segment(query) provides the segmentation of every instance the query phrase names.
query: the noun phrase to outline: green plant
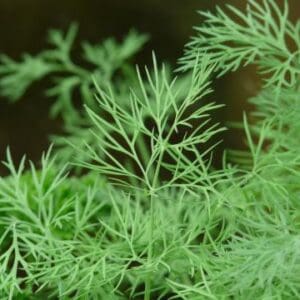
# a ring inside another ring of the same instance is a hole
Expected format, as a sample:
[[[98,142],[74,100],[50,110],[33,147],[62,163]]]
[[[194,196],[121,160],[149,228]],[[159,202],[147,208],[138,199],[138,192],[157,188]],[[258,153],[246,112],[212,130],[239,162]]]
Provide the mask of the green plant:
[[[50,117],[61,117],[63,121],[63,128],[68,138],[77,144],[83,141],[94,142],[89,133],[90,121],[86,116],[85,111],[79,108],[86,104],[97,111],[96,101],[93,95],[93,79],[97,79],[98,85],[105,86],[108,82],[113,83],[114,90],[119,94],[118,99],[126,105],[123,94],[125,86],[134,85],[133,79],[134,67],[130,62],[148,39],[147,35],[141,35],[132,29],[121,43],[112,38],[106,39],[100,44],[93,45],[87,42],[81,43],[82,53],[81,57],[73,57],[72,48],[75,42],[78,29],[77,24],[72,24],[66,33],[56,30],[49,31],[48,41],[51,47],[34,56],[25,54],[20,62],[11,59],[5,55],[0,56],[1,63],[0,72],[2,78],[0,85],[0,93],[13,102],[19,100],[34,82],[46,77],[51,78],[51,85],[46,92],[46,96],[54,99],[50,111]],[[62,165],[74,157],[74,152],[66,144],[66,135],[52,137],[56,147],[58,159]],[[76,62],[81,60],[81,65]]]
[[[246,14],[229,6],[228,14],[219,8],[217,14],[203,13],[208,21],[197,28],[198,34],[186,48],[185,56],[180,60],[178,77],[174,79],[168,67],[159,65],[153,54],[153,68],[135,72],[124,61],[140,47],[145,38],[134,35],[119,46],[110,40],[101,46],[84,48],[95,64],[100,63],[95,73],[83,70],[58,82],[52,90],[51,95],[59,95],[55,103],[67,126],[83,130],[83,135],[72,130],[63,150],[53,149],[44,154],[38,168],[32,163],[25,169],[25,159],[16,167],[8,150],[5,164],[11,175],[0,179],[0,296],[4,299],[279,299],[298,299],[300,295],[300,205],[300,148],[299,61],[300,38],[299,22],[295,25],[288,21],[288,7],[286,1],[283,10],[272,0],[264,0],[261,5],[254,1],[249,1]],[[244,129],[248,151],[227,150],[224,154],[222,168],[217,170],[212,167],[213,151],[224,128],[211,120],[211,116],[221,105],[206,101],[211,92],[210,82],[215,75],[222,75],[250,63],[257,64],[265,82],[263,89],[250,101],[257,107],[254,112],[243,117],[243,123],[236,126]],[[72,26],[65,40],[60,32],[51,33],[57,49],[43,52],[35,58],[28,56],[19,64],[5,57],[0,70],[0,85],[4,94],[16,99],[23,94],[31,82],[49,73],[53,63],[65,72],[76,29]],[[70,91],[76,86],[82,91],[82,101],[86,108],[85,112],[74,110]],[[86,172],[76,175],[67,174],[75,167]],[[118,60],[116,65],[108,58],[113,52]],[[84,73],[86,81],[71,81]],[[61,99],[63,94],[69,105]],[[54,142],[62,140],[54,137]]]

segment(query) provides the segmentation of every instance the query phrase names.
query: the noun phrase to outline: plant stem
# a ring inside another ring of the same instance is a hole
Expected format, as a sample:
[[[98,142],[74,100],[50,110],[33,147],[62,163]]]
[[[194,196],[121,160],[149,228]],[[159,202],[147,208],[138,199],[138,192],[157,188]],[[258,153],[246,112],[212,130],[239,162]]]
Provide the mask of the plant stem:
[[[150,299],[151,293],[151,279],[148,277],[145,282],[145,289],[144,300],[150,300],[151,298]]]
[[[148,261],[150,261],[152,260],[153,252],[153,243],[154,223],[154,195],[152,192],[150,195],[150,225],[149,240],[148,257]],[[144,300],[150,300],[151,292],[151,276],[148,275],[147,279],[145,281],[145,289]]]
[[[152,261],[153,251],[153,239],[155,223],[155,217],[154,200],[157,183],[160,170],[160,168],[164,153],[164,150],[162,150],[159,156],[157,165],[156,166],[156,170],[155,170],[152,184],[152,188],[150,192],[150,226],[148,256],[148,261]],[[150,300],[151,294],[151,278],[149,275],[145,282],[145,289],[144,300]]]

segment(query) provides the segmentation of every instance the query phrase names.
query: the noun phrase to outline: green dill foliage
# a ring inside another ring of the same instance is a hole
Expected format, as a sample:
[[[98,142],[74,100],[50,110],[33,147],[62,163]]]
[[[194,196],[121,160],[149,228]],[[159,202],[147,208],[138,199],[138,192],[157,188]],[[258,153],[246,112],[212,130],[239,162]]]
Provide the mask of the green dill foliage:
[[[84,140],[93,142],[88,130],[91,124],[83,109],[77,109],[85,104],[94,109],[96,102],[92,92],[93,86],[93,80],[97,80],[99,85],[104,86],[108,83],[113,83],[114,90],[122,97],[124,87],[135,84],[131,79],[135,69],[130,63],[148,39],[147,35],[138,34],[136,31],[132,30],[126,35],[122,42],[117,42],[114,38],[109,38],[98,44],[93,45],[87,41],[81,44],[82,56],[73,58],[73,51],[78,29],[77,25],[73,23],[65,34],[58,30],[51,30],[48,35],[49,48],[34,56],[27,54],[23,55],[21,61],[15,61],[5,55],[0,56],[0,74],[1,78],[0,87],[1,94],[13,102],[19,100],[33,83],[45,77],[51,78],[51,85],[46,92],[46,96],[54,100],[50,110],[50,116],[62,118],[67,137],[75,143],[80,143]],[[53,136],[52,140],[58,149],[57,156],[62,165],[73,157],[74,153],[70,147],[66,145],[66,136]]]
[[[63,137],[53,139],[58,145],[43,155],[39,167],[29,162],[27,168],[25,158],[16,167],[8,149],[5,164],[10,172],[9,176],[0,178],[0,299],[162,299],[181,299],[185,300],[218,299],[300,299],[300,293],[300,141],[299,64],[300,42],[299,22],[293,25],[288,19],[288,4],[286,0],[281,8],[275,0],[253,1],[249,0],[246,13],[229,6],[226,10],[218,9],[215,14],[204,12],[206,22],[196,28],[197,34],[187,46],[175,77],[168,66],[159,63],[153,53],[153,66],[143,69],[132,66],[129,61],[145,42],[145,36],[130,33],[120,45],[111,38],[98,45],[83,44],[85,59],[95,67],[88,70],[74,64],[69,58],[76,32],[76,26],[72,26],[65,36],[54,30],[49,36],[54,49],[44,51],[34,57],[26,54],[20,63],[3,56],[0,68],[0,91],[12,100],[18,100],[33,82],[51,74],[60,77],[46,94],[55,98],[51,113],[62,116],[68,136],[68,144]],[[214,113],[222,105],[206,101],[212,92],[210,83],[214,76],[221,76],[248,64],[256,64],[265,84],[255,97],[249,100],[255,107],[255,111],[244,115],[242,124],[236,125],[245,131],[247,151],[228,150],[224,153],[223,167],[217,171],[212,167],[213,151],[224,128],[211,120]],[[75,89],[79,90],[85,110],[76,109],[73,93]],[[74,166],[85,172],[73,175]]]
[[[133,185],[135,189],[141,188],[153,195],[159,190],[181,184],[192,183],[191,188],[202,181],[202,171],[205,167],[205,153],[198,154],[197,146],[205,144],[216,134],[222,130],[217,124],[209,124],[211,111],[217,109],[220,105],[209,103],[188,111],[194,104],[210,92],[208,79],[212,71],[212,67],[205,60],[199,71],[195,69],[190,78],[190,82],[186,82],[185,89],[179,93],[176,78],[169,80],[164,65],[160,71],[154,56],[153,59],[154,68],[152,77],[147,67],[145,70],[148,87],[144,84],[139,69],[137,73],[140,84],[139,88],[128,92],[128,98],[131,107],[127,110],[122,107],[111,89],[103,90],[96,84],[100,109],[111,116],[109,121],[104,117],[87,108],[88,114],[96,126],[91,132],[98,141],[98,146],[95,150],[86,143],[86,148],[77,150],[89,154],[91,163],[82,165],[113,177],[113,179],[123,185]],[[140,140],[146,140],[149,144],[149,149],[145,149],[143,153],[138,153]],[[170,175],[167,181],[163,182],[158,181],[163,170],[170,170]],[[120,155],[133,164],[124,165],[116,156],[120,157]],[[194,153],[195,159],[190,163],[187,153]],[[180,131],[182,136],[178,137]],[[101,153],[105,154],[104,158]]]
[[[261,4],[254,0],[248,0],[245,14],[232,6],[228,5],[228,10],[231,14],[229,15],[218,7],[215,14],[210,12],[199,12],[207,20],[199,27],[195,27],[198,34],[187,46],[185,55],[180,61],[183,66],[182,69],[190,68],[192,66],[196,56],[204,57],[209,54],[212,61],[217,64],[218,75],[220,76],[228,72],[237,70],[239,67],[254,63],[258,65],[260,73],[264,75],[269,75],[265,80],[267,85],[278,84],[290,87],[296,84],[299,76],[299,72],[300,24],[299,22],[295,25],[288,20],[288,1],[283,1],[284,5],[283,11],[280,9],[276,1],[263,0]]]

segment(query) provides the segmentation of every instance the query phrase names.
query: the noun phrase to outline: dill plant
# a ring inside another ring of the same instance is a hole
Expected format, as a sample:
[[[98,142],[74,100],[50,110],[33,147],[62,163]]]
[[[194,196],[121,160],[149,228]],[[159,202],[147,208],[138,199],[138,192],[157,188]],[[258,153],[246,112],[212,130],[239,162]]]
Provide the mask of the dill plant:
[[[260,3],[250,0],[245,13],[230,6],[225,10],[218,8],[216,13],[202,12],[207,21],[195,29],[197,34],[186,47],[175,77],[166,64],[161,66],[153,53],[153,66],[135,70],[128,61],[141,47],[146,37],[132,32],[121,45],[110,39],[98,46],[84,45],[85,57],[95,66],[95,70],[87,70],[74,64],[69,57],[76,31],[73,25],[66,35],[56,31],[50,33],[50,39],[55,48],[43,52],[35,57],[26,54],[20,63],[6,57],[2,58],[0,86],[3,94],[14,100],[19,99],[33,81],[47,75],[63,74],[47,94],[56,97],[51,113],[59,113],[63,118],[69,137],[54,137],[54,148],[44,154],[38,167],[31,163],[25,168],[25,158],[16,167],[8,149],[5,164],[11,175],[0,179],[0,299],[286,299],[300,299],[300,204],[300,144],[299,65],[300,41],[299,22],[293,24],[288,19],[288,2],[281,7],[274,0],[265,0]],[[245,131],[247,151],[228,150],[224,153],[222,169],[216,170],[212,167],[213,151],[224,128],[210,119],[220,105],[207,101],[212,91],[210,85],[214,76],[221,76],[248,64],[256,64],[264,82],[263,89],[249,101],[255,105],[255,111],[244,115],[242,124],[236,125]],[[73,91],[74,87],[80,90],[84,111],[75,109]],[[76,176],[71,172],[75,167],[80,173]]]

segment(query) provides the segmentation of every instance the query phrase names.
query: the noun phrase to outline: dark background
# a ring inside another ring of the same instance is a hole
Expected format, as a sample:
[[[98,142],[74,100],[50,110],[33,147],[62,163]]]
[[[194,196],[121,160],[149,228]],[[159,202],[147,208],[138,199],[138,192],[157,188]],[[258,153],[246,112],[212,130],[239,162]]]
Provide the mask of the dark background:
[[[74,20],[80,24],[79,41],[83,39],[93,42],[98,42],[107,37],[112,36],[120,38],[132,28],[150,34],[151,38],[142,54],[138,58],[138,62],[142,64],[148,63],[151,59],[151,52],[154,48],[160,60],[167,60],[175,64],[177,58],[181,56],[183,47],[193,33],[192,26],[200,24],[201,19],[195,10],[212,9],[217,5],[231,4],[243,8],[247,2],[242,0],[223,1],[201,0],[58,0],[0,0],[0,52],[5,53],[17,59],[24,52],[36,53],[46,46],[45,38],[48,29],[53,28],[67,29]],[[37,160],[49,144],[47,135],[60,132],[60,120],[49,120],[48,113],[51,101],[44,96],[42,89],[44,83],[35,85],[17,104],[9,104],[6,99],[0,97],[0,160],[4,160],[6,147],[10,146],[13,156],[18,161],[23,154],[33,160]],[[242,111],[249,108],[246,104],[247,97],[254,95],[260,84],[255,76],[255,68],[251,67],[229,75],[215,82],[216,92],[213,97],[215,101],[226,104],[219,117],[222,122],[229,120],[240,120],[242,116]],[[229,131],[225,135],[225,146],[236,147],[240,146],[240,136]],[[292,18],[297,19],[300,14],[300,1],[290,0]]]

